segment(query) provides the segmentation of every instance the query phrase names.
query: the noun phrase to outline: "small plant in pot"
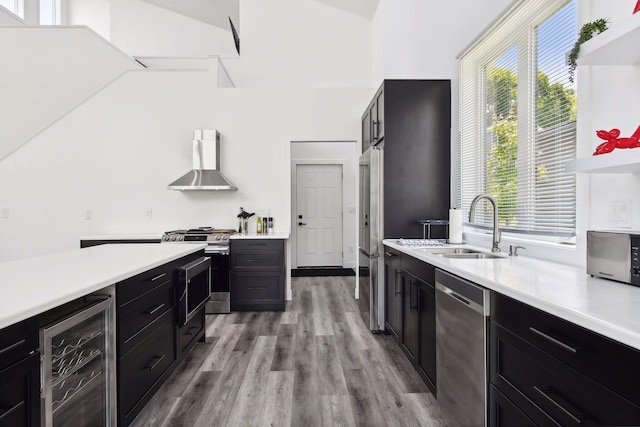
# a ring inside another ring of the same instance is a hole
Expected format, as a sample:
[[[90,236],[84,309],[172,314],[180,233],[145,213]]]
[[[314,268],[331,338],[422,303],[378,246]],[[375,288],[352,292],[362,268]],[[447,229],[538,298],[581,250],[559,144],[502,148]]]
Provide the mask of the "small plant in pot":
[[[574,76],[577,65],[577,60],[581,44],[591,39],[593,36],[603,32],[607,29],[607,21],[601,18],[595,21],[584,24],[581,28],[577,40],[569,54],[569,78],[570,82],[574,83]]]

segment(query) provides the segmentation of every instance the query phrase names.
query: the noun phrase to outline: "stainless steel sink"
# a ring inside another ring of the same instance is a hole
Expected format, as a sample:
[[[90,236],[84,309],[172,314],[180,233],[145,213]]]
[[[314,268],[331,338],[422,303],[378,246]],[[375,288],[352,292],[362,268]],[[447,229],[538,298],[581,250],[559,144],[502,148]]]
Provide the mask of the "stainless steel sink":
[[[469,252],[465,253],[447,253],[437,254],[445,258],[466,259],[492,259],[505,258],[504,256],[496,255],[492,253],[476,252]]]
[[[420,248],[421,251],[433,254],[442,255],[442,256],[450,254],[453,255],[458,254],[462,255],[463,254],[476,254],[481,252],[475,250],[463,248],[438,247],[440,248]]]

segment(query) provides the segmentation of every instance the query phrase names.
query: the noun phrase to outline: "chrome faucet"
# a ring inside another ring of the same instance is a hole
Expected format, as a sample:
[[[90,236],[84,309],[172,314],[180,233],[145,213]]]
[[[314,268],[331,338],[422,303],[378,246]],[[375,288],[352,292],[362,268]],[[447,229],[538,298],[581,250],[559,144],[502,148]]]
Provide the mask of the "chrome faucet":
[[[473,200],[470,207],[469,214],[469,222],[472,223],[474,217],[476,205],[481,199],[486,199],[492,204],[493,208],[493,235],[492,252],[502,252],[499,246],[501,235],[498,223],[498,207],[495,200],[491,196],[487,195],[477,195]]]

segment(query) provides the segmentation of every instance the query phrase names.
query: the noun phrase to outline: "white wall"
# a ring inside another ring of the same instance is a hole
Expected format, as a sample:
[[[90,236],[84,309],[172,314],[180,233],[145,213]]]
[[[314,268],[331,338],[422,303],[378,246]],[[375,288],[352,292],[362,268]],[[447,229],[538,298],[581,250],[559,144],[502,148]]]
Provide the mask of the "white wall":
[[[579,67],[577,76],[579,92],[578,131],[579,157],[590,156],[596,146],[603,142],[595,134],[596,130],[617,128],[621,129],[621,136],[630,136],[640,124],[640,99],[637,95],[640,91],[640,66],[607,66]],[[579,231],[580,236],[586,235],[586,229],[629,229],[640,230],[640,175],[616,174],[606,175],[594,174],[580,177],[584,195],[580,203],[583,227]],[[601,18],[607,18],[610,28],[631,15],[637,0],[622,0],[615,2],[602,0],[581,1],[581,24]],[[625,199],[631,203],[631,222],[627,225],[619,223],[612,214],[612,203]],[[629,49],[637,49],[636,45]]]
[[[0,67],[0,82],[2,82],[2,101],[0,105],[0,115],[4,123],[0,128],[0,158],[35,134],[82,100],[127,70],[139,67],[136,63],[124,55],[87,27],[35,27],[17,26],[15,27],[0,27],[0,52],[2,52],[2,67]]]
[[[215,89],[216,82],[208,72],[188,71],[163,72],[144,70],[129,73],[0,162],[0,182],[12,184],[0,186],[0,207],[9,210],[9,219],[0,219],[0,260],[8,260],[78,247],[80,236],[114,231],[157,232],[173,228],[206,225],[235,228],[238,209],[241,205],[250,211],[271,209],[277,231],[288,231],[291,219],[290,142],[294,140],[357,140],[360,132],[359,119],[361,109],[370,96],[370,89]],[[238,188],[238,192],[180,192],[168,190],[166,186],[191,168],[191,136],[194,128],[215,128],[221,132],[221,169]],[[153,219],[145,219],[146,209],[152,209]],[[86,210],[92,210],[92,220],[84,220]]]
[[[243,0],[240,5],[240,19],[242,23],[240,60],[224,61],[237,87],[371,87],[371,57],[372,53],[371,36],[371,21],[311,0]]]
[[[111,4],[110,17],[111,24],[110,33],[111,41],[121,49],[133,56],[184,57],[205,57],[209,55],[230,56],[237,56],[231,32],[219,28],[152,5],[138,0],[110,0]]]
[[[295,184],[296,176],[295,169],[297,164],[319,164],[323,162],[330,164],[334,162],[343,162],[343,184],[342,191],[343,227],[342,240],[343,268],[356,268],[357,238],[357,223],[358,219],[356,214],[358,198],[357,189],[358,165],[357,141],[352,141],[330,142],[332,141],[311,142],[293,141],[291,145],[291,162],[292,166],[291,173],[292,196],[295,200]],[[291,240],[292,268],[296,267],[297,232],[295,211],[295,201],[292,207]]]
[[[456,79],[459,73],[456,56],[494,21],[513,0],[454,0],[443,2],[416,0],[380,0],[373,24],[373,78],[376,84],[385,78]]]
[[[67,0],[62,3],[64,16],[61,24],[70,25],[86,25],[107,40],[110,39],[110,0]]]
[[[4,7],[0,6],[0,25],[23,25],[24,21],[16,15],[4,8]]]

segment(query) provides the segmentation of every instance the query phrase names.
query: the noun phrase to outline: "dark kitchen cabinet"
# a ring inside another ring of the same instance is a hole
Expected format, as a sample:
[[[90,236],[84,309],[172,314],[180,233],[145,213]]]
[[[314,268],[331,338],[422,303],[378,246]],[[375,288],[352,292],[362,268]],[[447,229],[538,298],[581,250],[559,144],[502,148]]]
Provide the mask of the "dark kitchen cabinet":
[[[232,239],[230,247],[230,282],[231,288],[230,303],[232,311],[284,311],[285,305],[285,255],[283,239]]]
[[[21,426],[40,427],[40,354],[38,350],[39,341],[38,334],[38,322],[36,318],[31,318],[0,330],[0,426]]]
[[[362,152],[364,152],[370,147],[371,143],[371,130],[372,132],[371,123],[371,111],[372,110],[368,109],[362,118]]]
[[[385,264],[384,262],[385,276],[385,330],[394,336],[397,340],[401,335],[401,328],[402,320],[401,316],[402,308],[402,293],[403,285],[400,264],[400,253],[386,246],[385,251]]]
[[[423,230],[417,219],[447,219],[450,205],[450,184],[451,100],[451,82],[447,80],[384,80],[362,116],[362,146],[363,152],[372,145],[383,148],[384,238],[422,238]],[[446,227],[435,227],[432,231],[433,238],[446,238]]]
[[[417,370],[434,394],[436,389],[436,357],[435,302],[435,288],[430,284],[420,280],[418,303],[419,307],[419,326],[420,336],[419,341],[420,345],[419,356],[417,362]]]
[[[402,332],[401,347],[408,359],[415,365],[418,353],[419,331],[419,316],[418,291],[419,283],[418,279],[407,273],[403,273],[403,288]]]
[[[176,316],[176,306],[175,283],[177,268],[201,256],[199,253],[194,253],[122,281],[116,284],[116,335],[117,349],[116,353],[117,373],[118,426],[128,426],[169,376],[181,356],[185,354],[196,341],[204,338],[204,309],[182,328],[178,328]]]
[[[589,426],[640,425],[640,402],[638,390],[628,378],[637,378],[640,367],[640,352],[515,300],[494,292],[492,296],[490,352],[490,383],[515,407],[538,425],[585,425]],[[490,412],[491,425],[509,425],[497,423],[498,417]]]
[[[385,313],[386,331],[394,335],[404,354],[416,369],[429,389],[436,395],[435,300],[435,267],[385,245]]]
[[[489,425],[496,427],[535,427],[538,425],[494,387],[495,386],[489,385],[489,412],[490,416]]]
[[[384,138],[384,125],[385,121],[384,114],[385,106],[384,95],[385,85],[383,84],[374,96],[370,104],[365,111],[362,117],[362,152],[366,151],[370,146],[379,144]]]

